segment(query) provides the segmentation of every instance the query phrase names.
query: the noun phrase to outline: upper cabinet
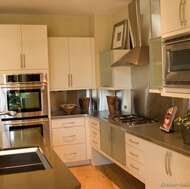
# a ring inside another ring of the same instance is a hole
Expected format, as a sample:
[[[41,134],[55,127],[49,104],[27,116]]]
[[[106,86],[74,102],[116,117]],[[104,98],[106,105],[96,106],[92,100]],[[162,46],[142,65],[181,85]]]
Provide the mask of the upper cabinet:
[[[0,70],[14,70],[31,69],[35,70],[42,69],[48,69],[48,58],[47,35],[47,26],[43,25],[0,25],[0,44],[1,42],[0,51],[0,55],[1,53],[0,60],[1,64],[0,66]]]
[[[188,32],[190,25],[190,0],[162,0],[160,1],[161,11],[161,23],[162,33],[162,37],[167,37],[178,34]]]
[[[49,68],[50,74],[50,90],[54,91],[59,90],[88,89],[95,87],[95,69],[94,46],[94,38],[86,37],[72,37],[74,38],[66,37],[51,37],[48,39],[49,47],[49,64],[50,70]]]
[[[112,64],[118,60],[128,52],[130,50],[113,50],[109,51],[100,53],[100,76],[101,88],[112,89],[130,89],[132,88],[131,83],[131,67],[122,66],[118,67],[111,67]]]

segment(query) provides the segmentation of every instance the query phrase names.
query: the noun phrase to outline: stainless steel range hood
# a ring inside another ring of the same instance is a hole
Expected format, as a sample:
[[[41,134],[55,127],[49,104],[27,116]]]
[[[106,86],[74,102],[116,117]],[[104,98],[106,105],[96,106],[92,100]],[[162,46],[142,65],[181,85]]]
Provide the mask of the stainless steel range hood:
[[[151,34],[151,25],[150,4],[150,0],[134,0],[128,5],[129,17],[128,24],[129,30],[129,35],[131,39],[133,46],[133,47],[129,52],[116,62],[112,65],[112,67],[125,66],[129,66],[142,65],[149,64],[149,49],[148,42],[150,38]]]

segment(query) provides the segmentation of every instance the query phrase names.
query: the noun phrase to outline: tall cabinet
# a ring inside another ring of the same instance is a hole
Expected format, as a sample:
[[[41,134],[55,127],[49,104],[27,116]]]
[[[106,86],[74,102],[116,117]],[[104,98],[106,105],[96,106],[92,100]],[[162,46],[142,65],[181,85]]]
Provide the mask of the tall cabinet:
[[[0,65],[0,70],[23,70],[27,69],[31,70],[44,69],[48,69],[48,63],[47,30],[47,26],[43,25],[0,25],[0,55],[1,53],[0,60],[1,64]]]
[[[94,47],[94,38],[86,37],[72,37],[74,38],[68,37],[50,37],[48,40],[49,45],[50,79],[50,88],[53,92],[53,90],[61,90],[84,89],[91,88],[95,87],[95,70]]]

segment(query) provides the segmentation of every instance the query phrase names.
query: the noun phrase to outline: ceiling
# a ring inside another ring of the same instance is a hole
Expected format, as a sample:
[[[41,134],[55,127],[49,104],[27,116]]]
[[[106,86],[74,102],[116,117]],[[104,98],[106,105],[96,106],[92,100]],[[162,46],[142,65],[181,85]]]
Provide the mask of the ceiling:
[[[54,15],[74,15],[89,16],[91,15],[100,13],[105,14],[111,14],[117,11],[128,4],[132,0],[1,0],[0,7],[0,13],[3,14],[23,14]]]

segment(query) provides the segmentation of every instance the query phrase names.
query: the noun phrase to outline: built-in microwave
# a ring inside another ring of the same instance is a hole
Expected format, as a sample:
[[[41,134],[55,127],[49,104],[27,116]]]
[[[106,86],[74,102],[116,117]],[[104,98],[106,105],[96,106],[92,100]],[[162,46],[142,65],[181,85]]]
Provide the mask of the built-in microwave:
[[[183,36],[165,40],[162,41],[163,61],[163,85],[164,87],[179,88],[188,88],[190,85],[190,35],[186,36]]]

